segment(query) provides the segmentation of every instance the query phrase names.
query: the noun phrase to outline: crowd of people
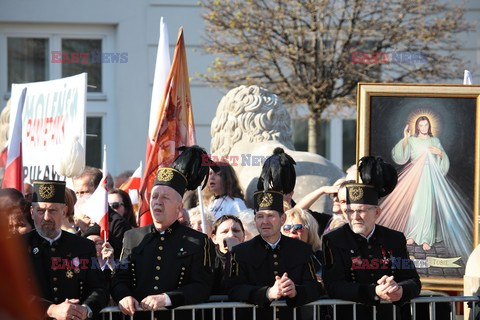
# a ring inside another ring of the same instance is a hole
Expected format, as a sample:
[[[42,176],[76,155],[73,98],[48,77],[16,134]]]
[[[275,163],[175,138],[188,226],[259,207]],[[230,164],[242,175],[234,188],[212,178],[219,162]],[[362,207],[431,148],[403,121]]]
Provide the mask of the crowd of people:
[[[357,308],[357,319],[372,319],[375,305],[378,319],[392,319],[391,305],[379,304],[383,300],[398,305],[397,319],[410,319],[410,311],[407,302],[420,294],[421,284],[413,263],[398,269],[392,259],[409,260],[405,238],[402,233],[375,224],[382,211],[377,202],[393,190],[397,181],[396,169],[378,158],[368,157],[361,160],[357,169],[363,182],[341,179],[330,186],[321,187],[296,203],[293,199],[295,183],[295,161],[279,147],[264,163],[253,200],[254,208],[247,208],[235,171],[228,163],[215,163],[195,173],[191,170],[207,156],[206,150],[193,146],[185,149],[170,167],[159,168],[149,201],[153,224],[139,227],[130,196],[117,185],[108,191],[108,240],[101,237],[100,228],[89,216],[87,203],[102,178],[102,171],[88,166],[81,175],[73,178],[73,191],[61,181],[35,181],[24,188],[25,195],[14,189],[0,189],[0,207],[8,213],[8,223],[11,237],[21,236],[27,247],[33,271],[32,286],[38,288],[35,301],[40,305],[44,316],[57,319],[85,319],[98,317],[100,310],[108,305],[117,305],[122,313],[136,318],[149,317],[152,310],[157,318],[170,317],[171,308],[204,302],[212,295],[226,295],[231,300],[257,305],[257,319],[271,319],[274,312],[281,319],[313,319],[313,309],[304,305],[324,297],[348,300],[361,303]],[[313,212],[309,207],[322,196],[330,196],[333,203],[331,213]],[[337,307],[337,319],[353,319],[351,306]],[[191,198],[189,192],[201,185],[207,180],[202,199]],[[192,311],[176,311],[175,319],[191,319]],[[274,310],[270,304],[276,300],[285,300],[287,307]],[[252,318],[243,309],[237,309],[237,318]],[[233,317],[231,309],[224,317]],[[206,212],[202,215],[200,207],[204,207]],[[322,314],[331,312],[327,307]]]

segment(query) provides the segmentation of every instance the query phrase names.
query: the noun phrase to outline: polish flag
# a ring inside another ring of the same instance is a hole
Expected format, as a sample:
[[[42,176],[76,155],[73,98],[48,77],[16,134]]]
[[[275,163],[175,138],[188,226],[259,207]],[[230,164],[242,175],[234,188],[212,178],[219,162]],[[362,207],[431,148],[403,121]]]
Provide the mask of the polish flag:
[[[159,40],[157,52],[151,101],[148,135],[146,149],[146,165],[148,164],[152,152],[159,152],[155,145],[156,134],[159,129],[158,127],[161,123],[159,120],[163,111],[163,106],[162,102],[167,88],[167,79],[169,75],[171,64],[169,48],[168,28],[162,16],[160,20]],[[150,224],[153,222],[150,214],[144,214],[140,224],[142,226]],[[137,203],[138,201],[138,192],[137,194]]]
[[[139,190],[142,176],[142,162],[140,162],[140,166],[139,166],[128,180],[119,187],[119,188],[127,193],[131,190]]]
[[[99,225],[101,230],[100,235],[106,242],[109,238],[108,229],[108,217],[109,219],[108,210],[109,209],[108,204],[107,179],[108,173],[107,168],[106,151],[106,147],[104,144],[103,167],[103,177],[97,188],[88,200],[86,204],[86,213],[93,221]]]
[[[14,188],[23,193],[23,176],[22,153],[22,115],[26,92],[27,89],[14,85],[12,87],[12,99],[9,126],[9,142],[8,140],[5,162],[4,178],[2,184],[2,188]],[[22,89],[21,93],[18,92]]]
[[[146,161],[148,161],[151,152],[154,147],[155,141],[155,135],[157,130],[159,114],[161,111],[161,104],[164,92],[166,87],[166,83],[171,65],[169,50],[168,28],[162,16],[160,22],[160,26],[159,41],[157,50],[156,63],[154,77],[151,100],[147,146],[146,151]]]
[[[192,104],[190,89],[190,80],[188,74],[186,51],[184,40],[183,28],[180,28],[175,49],[171,68],[166,83],[169,84],[165,89],[161,102],[160,112],[155,119],[157,124],[157,128],[152,151],[146,163],[140,190],[139,217],[140,226],[144,226],[153,222],[149,208],[150,193],[153,186],[158,168],[170,166],[179,153],[178,148],[182,146],[190,146],[195,144],[195,134]]]

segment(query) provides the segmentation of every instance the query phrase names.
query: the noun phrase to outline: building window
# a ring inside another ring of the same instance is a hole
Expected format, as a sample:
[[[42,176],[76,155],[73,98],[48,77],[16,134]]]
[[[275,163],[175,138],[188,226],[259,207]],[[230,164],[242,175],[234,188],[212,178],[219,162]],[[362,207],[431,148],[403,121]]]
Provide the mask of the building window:
[[[86,126],[86,165],[98,168],[102,168],[102,117],[87,117]]]
[[[87,71],[88,77],[88,92],[102,92],[102,60],[101,56],[102,48],[102,40],[82,39],[62,39],[62,48],[61,52],[64,57],[68,57],[69,61],[62,61],[62,78],[82,73]]]
[[[356,120],[343,120],[343,153],[342,151],[343,157],[343,171],[345,171],[352,165],[356,164]]]
[[[7,55],[8,81],[8,86],[7,90],[10,91],[12,83],[20,83],[44,81],[49,79],[49,39],[35,38],[20,38],[8,37],[7,44],[8,51]]]
[[[301,151],[308,151],[308,119],[301,118],[299,119],[293,119],[293,143],[296,150]],[[330,158],[330,122],[322,119],[318,122],[317,126],[317,130],[318,148],[317,153],[322,156],[326,158]]]

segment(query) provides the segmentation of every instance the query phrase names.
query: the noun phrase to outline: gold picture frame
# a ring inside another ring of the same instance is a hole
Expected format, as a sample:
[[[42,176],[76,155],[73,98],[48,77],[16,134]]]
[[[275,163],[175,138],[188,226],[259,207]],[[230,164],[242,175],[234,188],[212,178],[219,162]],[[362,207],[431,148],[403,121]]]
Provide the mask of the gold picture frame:
[[[357,161],[365,155],[379,156],[396,167],[399,174],[399,181],[395,190],[381,201],[382,213],[377,223],[404,232],[408,242],[407,246],[421,277],[423,289],[463,291],[463,278],[466,260],[479,241],[479,193],[480,85],[359,83],[357,87]]]

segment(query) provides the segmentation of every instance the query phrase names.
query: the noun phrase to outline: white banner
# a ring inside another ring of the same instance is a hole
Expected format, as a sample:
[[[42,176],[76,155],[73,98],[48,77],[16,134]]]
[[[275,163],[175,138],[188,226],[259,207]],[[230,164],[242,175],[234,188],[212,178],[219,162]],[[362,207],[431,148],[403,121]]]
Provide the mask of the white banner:
[[[65,177],[59,176],[55,169],[58,158],[63,156],[61,151],[63,142],[77,136],[81,145],[85,148],[85,110],[86,96],[87,74],[83,73],[78,75],[61,79],[42,82],[12,85],[12,94],[22,90],[14,90],[14,87],[27,88],[27,92],[22,117],[22,145],[24,182],[31,182],[38,179],[45,180],[65,180]]]

